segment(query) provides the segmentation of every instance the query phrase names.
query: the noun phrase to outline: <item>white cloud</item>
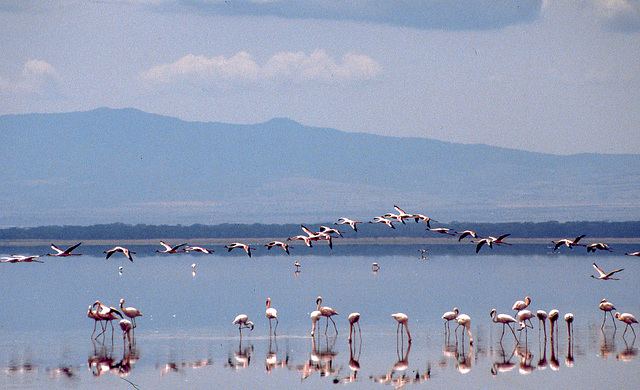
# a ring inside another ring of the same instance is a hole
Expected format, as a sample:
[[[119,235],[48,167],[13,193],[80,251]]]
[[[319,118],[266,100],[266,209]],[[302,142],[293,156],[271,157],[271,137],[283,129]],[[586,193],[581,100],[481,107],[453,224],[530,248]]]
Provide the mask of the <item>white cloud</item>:
[[[12,79],[2,79],[0,82],[0,88],[4,93],[23,95],[45,98],[55,97],[61,95],[61,80],[55,68],[50,64],[41,60],[30,60],[25,63],[20,77]]]
[[[595,11],[597,17],[601,19],[606,27],[612,30],[627,33],[640,31],[640,1],[618,0],[591,0],[592,6]]]
[[[142,79],[152,84],[189,83],[201,83],[205,84],[239,82],[248,83],[271,82],[294,82],[298,83],[315,82],[322,82],[326,83],[352,81],[361,81],[373,79],[381,72],[381,67],[378,62],[367,56],[350,53],[343,55],[340,62],[322,50],[317,50],[309,54],[302,52],[281,52],[274,55],[262,65],[255,61],[251,55],[245,52],[240,52],[230,57],[220,56],[209,58],[190,54],[181,58],[174,62],[156,66],[141,75]]]

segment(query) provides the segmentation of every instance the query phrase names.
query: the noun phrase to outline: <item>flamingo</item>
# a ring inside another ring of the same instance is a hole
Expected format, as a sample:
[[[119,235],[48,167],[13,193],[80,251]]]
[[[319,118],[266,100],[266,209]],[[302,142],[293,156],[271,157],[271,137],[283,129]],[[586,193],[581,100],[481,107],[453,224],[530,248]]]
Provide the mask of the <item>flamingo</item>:
[[[572,333],[572,324],[574,320],[574,315],[571,313],[567,313],[566,315],[565,313],[564,320],[566,321],[567,325],[568,334],[568,338],[571,339]]]
[[[373,221],[369,221],[369,223],[384,223],[391,228],[395,229],[395,226],[393,225],[393,221],[384,217],[374,217],[374,219]]]
[[[570,249],[574,246],[585,246],[584,244],[580,244],[578,243],[582,238],[586,236],[587,235],[581,235],[572,240],[568,239],[562,239],[555,241],[551,242],[555,245],[554,246],[553,250],[556,251],[560,246],[564,245],[570,248]]]
[[[133,307],[124,307],[125,300],[124,299],[120,299],[120,309],[124,315],[125,315],[131,319],[134,328],[137,327],[135,319],[136,317],[143,316],[142,314],[137,308]]]
[[[275,337],[277,329],[277,327],[279,322],[277,316],[277,311],[276,309],[271,307],[271,298],[267,298],[266,303],[267,308],[265,312],[266,317],[269,319],[270,329],[270,333],[271,331],[272,319],[276,319],[276,325],[273,332]]]
[[[337,220],[339,221],[333,224],[337,225],[348,224],[356,233],[357,231],[357,225],[355,224],[360,224],[364,222],[359,221],[355,221],[351,219],[344,217],[342,217]]]
[[[251,332],[254,328],[254,326],[253,322],[248,320],[248,316],[245,314],[238,314],[240,315],[236,316],[232,324],[238,325],[240,336],[241,338],[242,336],[242,329],[246,328],[250,328]]]
[[[457,325],[455,329],[454,328],[454,333],[456,333],[458,327],[463,326],[465,327],[469,336],[470,344],[471,345],[473,345],[473,337],[471,331],[470,332],[471,319],[468,315],[464,314],[461,314],[456,317],[455,321],[457,322]]]
[[[442,319],[446,320],[445,321],[444,323],[445,329],[445,333],[447,333],[447,329],[449,329],[449,322],[455,320],[455,319],[458,315],[459,311],[457,307],[455,307],[452,311],[446,312],[442,315]]]
[[[605,250],[610,252],[614,251],[610,248],[610,246],[604,243],[598,242],[599,243],[594,243],[587,245],[587,252],[594,252],[597,250]]]
[[[555,324],[559,316],[559,311],[555,309],[554,309],[549,312],[548,317],[551,327],[550,331],[552,339],[553,339],[554,333]]]
[[[335,322],[331,317],[338,314],[335,310],[329,307],[325,306],[321,306],[322,302],[322,297],[318,296],[316,300],[317,306],[317,310],[320,311],[322,316],[327,317],[327,324],[325,330],[325,334],[328,327],[328,321],[331,320],[334,326],[337,335],[338,331]]]
[[[459,242],[464,238],[468,236],[470,236],[474,238],[479,238],[479,237],[474,231],[468,230],[464,230],[460,232],[455,232],[456,234],[460,234],[460,236],[458,239]]]
[[[131,345],[131,334],[130,334],[133,327],[131,322],[130,321],[125,319],[121,319],[119,322],[119,326],[123,332],[123,344],[125,340],[126,337],[128,340],[128,344]]]
[[[236,242],[229,245],[223,247],[228,249],[228,252],[231,252],[231,250],[236,248],[240,248],[244,249],[248,256],[251,258],[251,250],[254,249],[255,251],[255,248],[252,248],[248,245],[241,243]]]
[[[53,244],[52,243],[50,247],[57,253],[50,254],[49,252],[47,255],[48,256],[65,257],[74,255],[78,256],[82,254],[75,253],[71,253],[71,252],[83,243],[80,242],[70,247],[65,250],[62,250]]]
[[[601,329],[603,329],[606,319],[606,313],[609,312],[611,316],[614,325],[614,329],[616,329],[616,325],[612,311],[616,309],[614,305],[606,300],[607,299],[602,299],[602,300],[599,305],[599,309],[603,311],[604,313],[604,317]]]
[[[359,322],[360,318],[360,313],[355,312],[350,314],[349,313],[348,319],[350,326],[350,331],[348,339],[350,343],[352,339],[352,333],[353,331],[355,337],[355,331],[354,324],[357,323],[360,334],[361,336],[361,330]]]
[[[491,310],[490,315],[494,323],[501,323],[503,326],[502,333],[500,341],[502,341],[504,334],[505,326],[508,326],[512,333],[517,343],[518,341],[517,337],[510,323],[516,323],[516,319],[510,315],[506,314],[497,314],[497,310],[495,308]]]
[[[426,230],[438,233],[443,234],[454,236],[455,236],[455,233],[448,232],[452,229],[449,228],[441,227],[438,228],[427,228]]]
[[[107,322],[111,325],[113,333],[114,328],[111,321],[116,320],[118,315],[122,319],[124,315],[115,308],[104,305],[98,300],[94,302],[93,307],[97,307],[94,310],[98,317],[103,321]],[[97,335],[95,339],[106,332],[106,324],[103,328],[103,332]]]
[[[635,251],[637,252],[625,253],[625,255],[632,256],[640,257],[640,251]]]
[[[603,280],[618,280],[620,279],[611,277],[612,275],[616,273],[624,270],[625,269],[621,269],[615,270],[605,274],[605,272],[600,269],[596,264],[597,263],[593,263],[593,266],[599,274],[599,276],[589,275],[593,278]]]
[[[204,253],[206,254],[210,254],[214,253],[214,250],[212,249],[208,249],[198,246],[187,246],[184,250],[184,252],[193,252],[191,251]]]
[[[528,296],[526,296],[524,301],[520,300],[515,302],[512,308],[512,310],[518,311],[517,312],[522,310],[529,306],[531,302],[531,298]]]
[[[395,313],[391,315],[398,323],[397,330],[396,329],[397,336],[400,331],[401,331],[400,327],[403,326],[407,333],[408,339],[408,343],[410,344],[412,339],[408,328],[408,316],[404,313]]]
[[[372,263],[372,272],[374,272],[374,273],[378,271],[379,271],[380,267],[377,262],[373,262],[375,263]]]
[[[312,241],[326,240],[328,243],[330,248],[332,248],[332,237],[330,234],[322,232],[313,232],[307,228],[303,225],[301,225],[302,230],[308,235],[308,239]]]
[[[13,255],[9,257],[3,257],[0,261],[6,263],[6,262],[10,263],[29,262],[33,262],[44,263],[44,261],[38,260],[36,259],[40,257],[39,255],[26,256],[20,255]]]
[[[539,331],[540,329],[540,323],[541,321],[543,326],[544,332],[544,338],[546,341],[546,319],[548,318],[548,314],[543,310],[538,310],[536,313],[536,315],[539,321]]]
[[[108,259],[116,252],[120,252],[124,254],[132,263],[133,261],[132,254],[136,254],[136,252],[133,252],[126,248],[119,246],[117,246],[107,251],[102,252],[107,254],[106,259]]]
[[[631,327],[632,331],[634,335],[634,341],[636,336],[636,335],[634,330],[632,326],[633,323],[638,323],[638,321],[632,314],[628,313],[624,313],[620,314],[619,312],[616,312],[615,316],[619,321],[627,323],[625,329],[623,333],[623,337],[626,332],[628,327]]]
[[[312,321],[312,327],[311,336],[314,336],[315,332],[316,326],[317,321],[322,317],[322,313],[319,310],[315,310],[310,313],[310,317]]]
[[[520,330],[528,328],[533,328],[533,326],[531,322],[531,317],[532,319],[535,315],[530,311],[525,309],[526,310],[520,310],[517,315],[519,324],[520,324]],[[527,320],[529,323],[529,325],[526,325]]]
[[[383,215],[383,217],[393,221],[399,222],[403,224],[405,224],[404,219],[403,220],[399,214],[389,213],[387,213]]]
[[[90,337],[91,338],[93,339],[93,334],[94,336],[96,329],[98,321],[99,322],[100,322],[102,326],[102,318],[98,315],[96,311],[92,310],[92,305],[88,307],[87,317],[94,320],[94,328],[92,333]],[[104,331],[104,326],[103,329]]]
[[[321,225],[320,228],[320,232],[318,233],[333,234],[331,233],[336,234],[341,237],[343,237],[342,232],[337,229],[336,229]]]
[[[301,266],[299,262],[297,261],[295,261],[294,264],[295,268],[296,266],[296,271],[300,271],[299,270]]]
[[[295,240],[300,240],[305,242],[305,243],[308,247],[312,247],[311,240],[308,236],[300,235],[296,235],[298,236],[291,237],[286,240],[290,241]]]
[[[281,247],[288,255],[290,254],[289,249],[289,248],[293,248],[292,247],[285,243],[280,241],[272,241],[265,245],[269,251],[272,247],[277,246]]]
[[[439,221],[433,220],[433,219],[421,214],[414,214],[413,217],[416,223],[421,220],[430,228],[430,221],[437,222]]]
[[[186,246],[188,244],[186,243],[185,243],[173,246],[173,247],[169,245],[162,241],[160,241],[160,244],[166,249],[162,250],[156,250],[156,252],[161,253],[174,253],[185,252],[185,250],[179,250],[182,246]]]

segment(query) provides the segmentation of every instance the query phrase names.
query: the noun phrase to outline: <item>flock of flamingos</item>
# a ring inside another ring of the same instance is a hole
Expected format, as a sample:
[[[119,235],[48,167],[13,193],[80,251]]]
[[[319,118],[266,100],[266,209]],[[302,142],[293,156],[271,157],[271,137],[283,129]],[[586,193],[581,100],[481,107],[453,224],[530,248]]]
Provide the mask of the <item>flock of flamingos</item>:
[[[470,230],[455,231],[445,227],[431,227],[431,223],[436,221],[422,214],[408,214],[400,208],[394,205],[395,212],[376,217],[368,223],[382,223],[395,230],[394,224],[412,220],[425,223],[427,231],[450,236],[458,236],[458,242],[467,237],[473,238],[470,242],[476,245],[476,254],[485,246],[491,248],[502,245],[512,245],[504,241],[510,234],[483,237]],[[123,341],[131,345],[131,334],[136,326],[135,319],[143,314],[135,307],[125,307],[123,298],[118,308],[107,306],[98,301],[88,308],[87,317],[94,320],[94,328],[91,337],[96,340],[107,332],[109,324],[114,329],[112,321],[116,319],[123,332]],[[498,313],[496,309],[491,310],[490,315],[493,322],[502,325],[501,342],[508,327],[517,344],[520,342],[515,332],[532,328],[531,319],[536,318],[543,324],[546,341],[546,321],[549,320],[552,336],[560,313],[556,309],[547,313],[541,309],[534,313],[527,309],[532,300],[527,296],[524,300],[515,302],[512,308],[514,315]],[[287,242],[294,241],[302,241],[311,248],[315,242],[324,241],[331,247],[334,238],[342,237],[343,231],[323,225],[319,231],[313,231],[302,225],[303,234],[288,238],[286,241],[272,241],[264,245],[268,250],[278,246],[288,254],[291,247]],[[337,334],[338,329],[332,317],[337,314],[336,310],[322,304],[322,296],[316,299],[317,308],[309,314],[312,324],[311,336],[315,336],[317,323],[322,317],[326,318],[325,334],[331,321]],[[598,308],[604,312],[603,328],[609,312],[615,328],[614,318],[626,324],[622,337],[624,337],[628,328],[635,334],[632,324],[639,322],[631,313],[613,313],[617,308],[604,298]],[[445,333],[449,332],[449,322],[454,321],[457,325],[454,332],[460,327],[467,332],[470,344],[473,345],[473,336],[471,332],[471,318],[454,307],[453,311],[443,313],[442,318],[445,322]],[[564,247],[572,248],[579,246],[586,247],[588,252],[594,252],[598,250],[611,251],[609,245],[599,242],[584,244],[579,241],[586,236],[582,235],[572,239],[562,239],[552,242],[554,251]],[[161,241],[162,249],[155,252],[166,253],[200,252],[209,254],[215,251],[198,246],[190,246],[185,243],[172,246]],[[406,331],[408,343],[412,341],[409,329],[409,317],[403,313],[395,313],[391,315],[397,322],[396,334],[403,337]],[[270,333],[276,334],[278,325],[278,317],[276,309],[271,306],[271,299],[267,298],[265,316],[269,319]],[[253,330],[254,326],[246,314],[239,314],[232,323],[237,326],[242,340],[242,329]],[[38,256],[15,255],[1,258],[0,262],[16,263],[23,262],[42,262]],[[46,255],[60,257],[80,255],[72,252],[82,243],[78,243],[64,250],[52,244],[54,252]],[[624,269],[605,272],[593,263],[597,274],[590,277],[602,280],[618,280],[614,275]],[[135,253],[122,246],[117,246],[104,252],[107,259],[116,253],[121,251],[131,262]],[[242,248],[250,258],[256,249],[244,243],[235,242],[223,247],[229,251]],[[355,334],[355,325],[359,326],[360,313],[352,313],[347,317],[350,325],[349,344]],[[355,232],[361,222],[342,217],[334,225],[349,225]],[[572,330],[573,314],[568,313],[564,316],[570,339]],[[95,336],[98,322],[103,330]],[[640,256],[640,252],[632,252],[624,255]],[[374,262],[372,266],[375,271],[380,267]],[[296,261],[294,265],[299,269],[301,265]]]

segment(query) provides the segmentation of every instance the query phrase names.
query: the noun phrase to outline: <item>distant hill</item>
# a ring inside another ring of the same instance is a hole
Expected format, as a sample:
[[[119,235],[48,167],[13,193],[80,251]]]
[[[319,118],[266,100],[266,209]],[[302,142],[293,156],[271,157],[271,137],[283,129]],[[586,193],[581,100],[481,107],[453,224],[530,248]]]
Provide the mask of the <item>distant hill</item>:
[[[0,216],[0,226],[85,225],[116,222],[157,224],[290,223],[335,220],[343,215],[365,220],[392,210],[395,203],[407,211],[426,214],[440,221],[487,221],[605,220],[620,221],[640,220],[640,156],[592,154],[560,156],[478,145],[465,145],[420,138],[403,138],[344,132],[333,129],[305,126],[287,119],[275,119],[256,125],[191,122],[129,109],[101,109],[91,111],[55,114],[0,115],[2,162]]]

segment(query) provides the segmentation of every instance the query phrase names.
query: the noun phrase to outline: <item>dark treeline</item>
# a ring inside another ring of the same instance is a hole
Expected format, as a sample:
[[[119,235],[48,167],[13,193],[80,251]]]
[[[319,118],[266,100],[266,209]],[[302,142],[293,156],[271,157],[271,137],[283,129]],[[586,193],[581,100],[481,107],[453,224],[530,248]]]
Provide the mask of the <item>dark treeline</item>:
[[[0,229],[0,239],[10,240],[15,239],[85,239],[141,239],[174,238],[285,238],[303,233],[299,224],[225,224],[211,225],[195,224],[187,226],[179,225],[157,225],[112,223],[87,226],[62,226],[16,227]],[[448,223],[433,223],[432,227],[448,227],[455,231],[470,229],[482,236],[506,234],[510,233],[512,237],[525,238],[572,238],[584,234],[590,237],[616,237],[625,238],[640,237],[640,221],[614,222],[581,221],[569,222],[515,222],[497,223],[457,222]],[[357,234],[349,226],[340,226],[341,230],[346,232],[345,237],[441,237],[437,233],[426,231],[425,223],[415,223],[411,221],[405,224],[395,223],[396,229],[392,229],[382,224],[359,224]],[[319,224],[307,224],[308,229],[317,230],[321,225],[334,226],[330,222]]]

